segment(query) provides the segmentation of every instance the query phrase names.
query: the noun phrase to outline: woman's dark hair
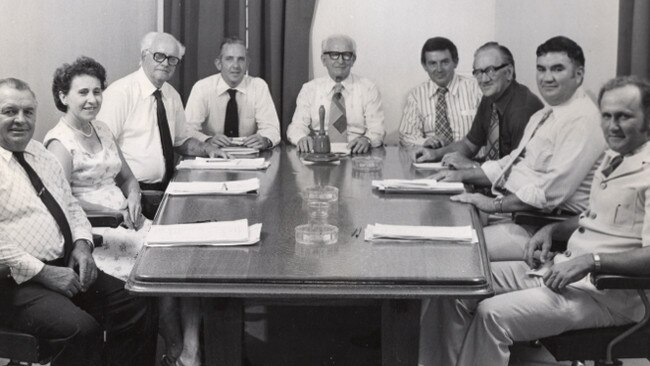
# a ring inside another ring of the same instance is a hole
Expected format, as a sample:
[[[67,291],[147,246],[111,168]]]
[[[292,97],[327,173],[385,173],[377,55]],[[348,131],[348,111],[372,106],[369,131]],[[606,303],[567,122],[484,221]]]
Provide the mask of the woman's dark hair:
[[[104,67],[92,58],[84,56],[80,56],[76,61],[71,64],[64,64],[55,71],[52,84],[52,92],[55,104],[58,110],[66,113],[68,107],[62,103],[59,96],[61,92],[66,96],[70,90],[70,89],[73,78],[80,75],[87,75],[95,77],[100,81],[101,88],[103,91],[106,87],[106,72]]]

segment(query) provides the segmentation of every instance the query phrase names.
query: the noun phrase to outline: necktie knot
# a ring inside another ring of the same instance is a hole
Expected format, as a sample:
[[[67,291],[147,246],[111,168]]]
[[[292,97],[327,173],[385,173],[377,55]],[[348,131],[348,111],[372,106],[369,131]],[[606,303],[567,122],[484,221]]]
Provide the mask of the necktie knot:
[[[228,89],[227,91],[229,94],[231,99],[236,97],[236,95],[237,91],[238,90],[230,88],[232,89]]]
[[[336,93],[340,94],[341,93],[343,89],[343,85],[340,83],[336,83],[334,87],[333,88],[335,95]]]
[[[619,154],[612,158],[608,165],[602,172],[605,177],[608,177],[622,162],[624,158],[622,154]]]
[[[24,153],[23,151],[13,151],[12,153],[17,160],[22,163],[23,162],[25,162]]]
[[[157,100],[161,100],[162,98],[162,94],[160,89],[156,89],[153,94],[153,95],[156,99]]]
[[[448,93],[448,89],[445,87],[439,87],[438,90],[438,95],[440,96],[444,96]]]

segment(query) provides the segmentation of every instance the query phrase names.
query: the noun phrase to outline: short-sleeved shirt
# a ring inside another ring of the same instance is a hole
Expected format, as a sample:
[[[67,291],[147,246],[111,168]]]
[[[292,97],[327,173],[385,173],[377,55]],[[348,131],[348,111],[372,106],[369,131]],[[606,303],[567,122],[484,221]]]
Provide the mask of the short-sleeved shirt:
[[[480,147],[486,145],[489,133],[492,111],[492,103],[496,104],[497,112],[499,116],[499,149],[500,157],[507,155],[518,146],[530,117],[544,106],[540,99],[535,95],[525,86],[514,81],[495,102],[490,98],[484,96],[479,105],[471,128],[466,137],[473,144]]]

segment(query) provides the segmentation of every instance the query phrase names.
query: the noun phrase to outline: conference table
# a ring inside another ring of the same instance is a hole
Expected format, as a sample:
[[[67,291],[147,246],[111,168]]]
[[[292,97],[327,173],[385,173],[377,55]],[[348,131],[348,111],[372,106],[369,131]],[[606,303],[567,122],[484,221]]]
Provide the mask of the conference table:
[[[152,296],[201,297],[204,322],[205,359],[208,365],[241,366],[243,351],[243,307],[250,302],[306,305],[319,302],[346,303],[357,301],[376,303],[381,307],[381,348],[383,365],[417,365],[418,353],[420,305],[423,298],[440,296],[466,298],[480,298],[494,295],[480,218],[473,206],[450,201],[446,194],[382,193],[372,187],[371,182],[376,179],[414,179],[427,177],[432,171],[419,171],[413,167],[409,150],[397,147],[384,147],[372,150],[370,155],[384,160],[380,171],[368,172],[355,169],[349,156],[341,159],[339,164],[305,165],[295,147],[281,145],[260,154],[272,164],[265,171],[177,170],[174,181],[226,181],[259,177],[260,188],[257,194],[176,196],[165,195],[153,223],[159,225],[248,218],[249,224],[262,223],[261,241],[255,245],[234,247],[192,246],[144,247],[126,285],[127,290],[136,295]],[[309,212],[303,196],[306,188],[327,185],[339,187],[339,202],[326,220],[340,230],[338,240],[335,244],[311,245],[296,243],[295,227],[309,222]],[[478,243],[443,241],[364,241],[365,226],[376,223],[406,225],[457,226],[472,225],[478,235]]]

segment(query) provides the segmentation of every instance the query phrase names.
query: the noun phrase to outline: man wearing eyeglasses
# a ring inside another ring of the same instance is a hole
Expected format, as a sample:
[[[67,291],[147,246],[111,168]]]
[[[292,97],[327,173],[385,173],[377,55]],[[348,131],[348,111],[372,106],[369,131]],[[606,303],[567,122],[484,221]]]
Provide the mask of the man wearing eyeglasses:
[[[399,138],[401,146],[423,146],[431,148],[440,148],[463,138],[469,130],[481,98],[481,93],[476,81],[472,78],[456,74],[455,70],[459,61],[457,48],[449,39],[442,37],[435,37],[427,40],[421,50],[421,64],[430,79],[414,88],[408,95],[399,129]]]
[[[268,86],[262,78],[252,77],[246,74],[250,62],[245,43],[237,38],[227,38],[222,42],[219,56],[214,62],[220,73],[209,76],[196,82],[188,99],[185,111],[188,125],[200,133],[204,141],[208,141],[218,147],[231,146],[234,142],[233,138],[241,137],[243,145],[250,148],[267,149],[276,145],[280,140],[280,130],[278,117]]]
[[[219,148],[192,136],[186,125],[183,105],[179,94],[167,81],[171,78],[184,53],[184,47],[171,34],[152,32],[144,36],[141,43],[141,67],[133,73],[112,83],[105,91],[103,97],[103,104],[97,118],[107,124],[113,133],[129,166],[140,183],[142,190],[164,191],[173,174],[174,164],[174,148],[180,154],[196,156],[226,156]],[[150,218],[155,214],[156,203],[143,202],[143,213]]]
[[[325,127],[332,142],[346,142],[352,153],[366,153],[373,147],[381,146],[385,135],[384,120],[380,94],[374,83],[367,79],[350,73],[356,59],[356,42],[347,35],[334,35],[323,40],[321,60],[328,72],[328,76],[315,79],[303,85],[296,102],[297,106],[291,123],[288,127],[287,134],[289,141],[297,146],[300,153],[313,151],[313,133],[319,130],[319,107],[325,106]]]
[[[534,113],[543,108],[543,103],[526,86],[519,84],[516,80],[515,64],[512,54],[506,47],[495,42],[488,42],[476,50],[474,57],[474,66],[473,75],[477,80],[483,95],[470,130],[463,139],[437,149],[421,148],[414,152],[414,156],[417,162],[434,161],[442,161],[444,165],[458,169],[465,169],[480,166],[472,158],[476,157],[478,161],[489,160],[497,160],[509,154],[519,143],[529,119]],[[484,146],[483,152],[478,151]]]

